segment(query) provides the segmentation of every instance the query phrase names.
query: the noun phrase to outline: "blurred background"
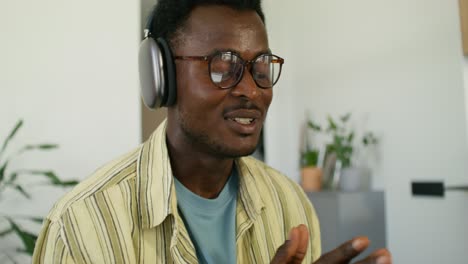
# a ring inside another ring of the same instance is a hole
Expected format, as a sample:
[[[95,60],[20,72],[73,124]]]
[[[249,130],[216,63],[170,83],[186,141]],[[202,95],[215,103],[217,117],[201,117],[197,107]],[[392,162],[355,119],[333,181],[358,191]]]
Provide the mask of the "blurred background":
[[[319,216],[336,211],[346,222],[355,220],[352,212],[359,212],[373,220],[371,233],[376,227],[383,235],[373,240],[382,240],[394,255],[394,263],[465,263],[468,258],[468,194],[464,192],[447,192],[444,197],[422,197],[412,195],[411,183],[415,181],[440,181],[452,186],[468,185],[468,59],[463,55],[462,34],[463,0],[309,0],[283,1],[263,0],[271,50],[286,60],[281,78],[274,90],[274,97],[264,131],[263,156],[266,163],[280,170],[298,183],[302,182],[303,155],[306,150],[317,149],[316,167],[325,169],[328,158],[326,151],[334,134],[330,129],[330,117],[341,125],[340,118],[350,114],[344,125],[356,138],[349,167],[367,168],[367,187],[350,190],[357,204],[329,203],[324,207],[319,204],[324,197],[316,197]],[[137,147],[164,117],[164,111],[149,112],[143,109],[139,96],[137,54],[145,18],[155,1],[60,1],[56,0],[26,1],[3,0],[0,4],[0,143],[0,173],[6,178],[19,171],[15,185],[5,186],[7,180],[0,179],[0,263],[29,263],[31,258],[15,249],[24,247],[27,234],[37,234],[40,224],[29,216],[44,217],[57,199],[70,189],[60,185],[48,172],[53,172],[63,184],[71,180],[82,180],[103,164]],[[358,142],[369,130],[378,142],[370,150]],[[382,201],[371,209],[361,206],[373,198],[365,193],[380,193]],[[310,196],[331,193],[340,199],[342,190],[325,186]],[[24,121],[8,144],[4,143],[20,118]],[[14,217],[18,228],[25,232],[25,237],[18,236],[7,217]],[[21,153],[22,146],[40,146]],[[321,131],[311,129],[310,122],[320,125]],[[1,171],[6,161],[9,168]]]

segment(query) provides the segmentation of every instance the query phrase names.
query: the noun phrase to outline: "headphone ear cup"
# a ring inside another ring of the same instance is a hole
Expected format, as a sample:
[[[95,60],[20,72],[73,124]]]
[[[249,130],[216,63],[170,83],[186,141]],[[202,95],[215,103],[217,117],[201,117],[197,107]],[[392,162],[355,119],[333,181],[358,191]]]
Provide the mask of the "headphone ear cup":
[[[163,102],[163,106],[171,106],[175,104],[177,96],[176,70],[174,61],[172,53],[169,45],[166,40],[162,38],[158,38],[156,41],[160,46],[163,57],[164,62],[165,84],[165,88],[164,93],[166,97],[165,101]]]
[[[141,89],[141,96],[146,106],[151,109],[155,109],[164,105],[167,100],[167,79],[164,67],[165,62],[163,53],[160,47],[153,38],[148,37],[143,40],[140,46],[139,53],[139,73]]]

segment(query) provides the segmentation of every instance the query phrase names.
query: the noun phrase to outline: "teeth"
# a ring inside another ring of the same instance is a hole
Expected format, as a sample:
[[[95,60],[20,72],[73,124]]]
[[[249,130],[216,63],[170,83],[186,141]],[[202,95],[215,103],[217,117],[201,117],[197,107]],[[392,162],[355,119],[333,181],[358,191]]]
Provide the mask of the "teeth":
[[[252,118],[234,118],[233,120],[238,123],[243,124],[248,124],[252,123],[254,119]]]

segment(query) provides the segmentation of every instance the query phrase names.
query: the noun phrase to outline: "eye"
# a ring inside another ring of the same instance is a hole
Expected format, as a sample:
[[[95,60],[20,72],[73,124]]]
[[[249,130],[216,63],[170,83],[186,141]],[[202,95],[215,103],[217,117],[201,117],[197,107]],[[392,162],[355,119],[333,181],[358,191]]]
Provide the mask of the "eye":
[[[264,73],[260,72],[255,72],[253,77],[255,78],[253,79],[267,79],[268,77],[268,75]]]
[[[270,77],[271,71],[270,66],[272,66],[268,63],[263,62],[265,61],[257,61],[254,65],[253,71],[253,75],[255,79],[269,79]]]
[[[222,52],[220,56],[222,61],[228,62],[235,61],[237,60],[237,56],[232,53],[228,52]]]

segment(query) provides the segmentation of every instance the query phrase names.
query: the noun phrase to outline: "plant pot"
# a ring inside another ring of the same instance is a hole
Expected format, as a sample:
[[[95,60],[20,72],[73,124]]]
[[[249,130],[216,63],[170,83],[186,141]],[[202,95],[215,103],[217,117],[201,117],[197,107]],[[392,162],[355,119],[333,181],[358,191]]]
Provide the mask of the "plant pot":
[[[322,171],[320,168],[314,167],[305,167],[301,169],[301,182],[302,186],[305,191],[312,191],[310,192],[320,191],[322,186]]]
[[[368,191],[370,188],[371,175],[369,170],[364,168],[352,167],[341,169],[341,173],[338,185],[341,191],[349,192]]]

